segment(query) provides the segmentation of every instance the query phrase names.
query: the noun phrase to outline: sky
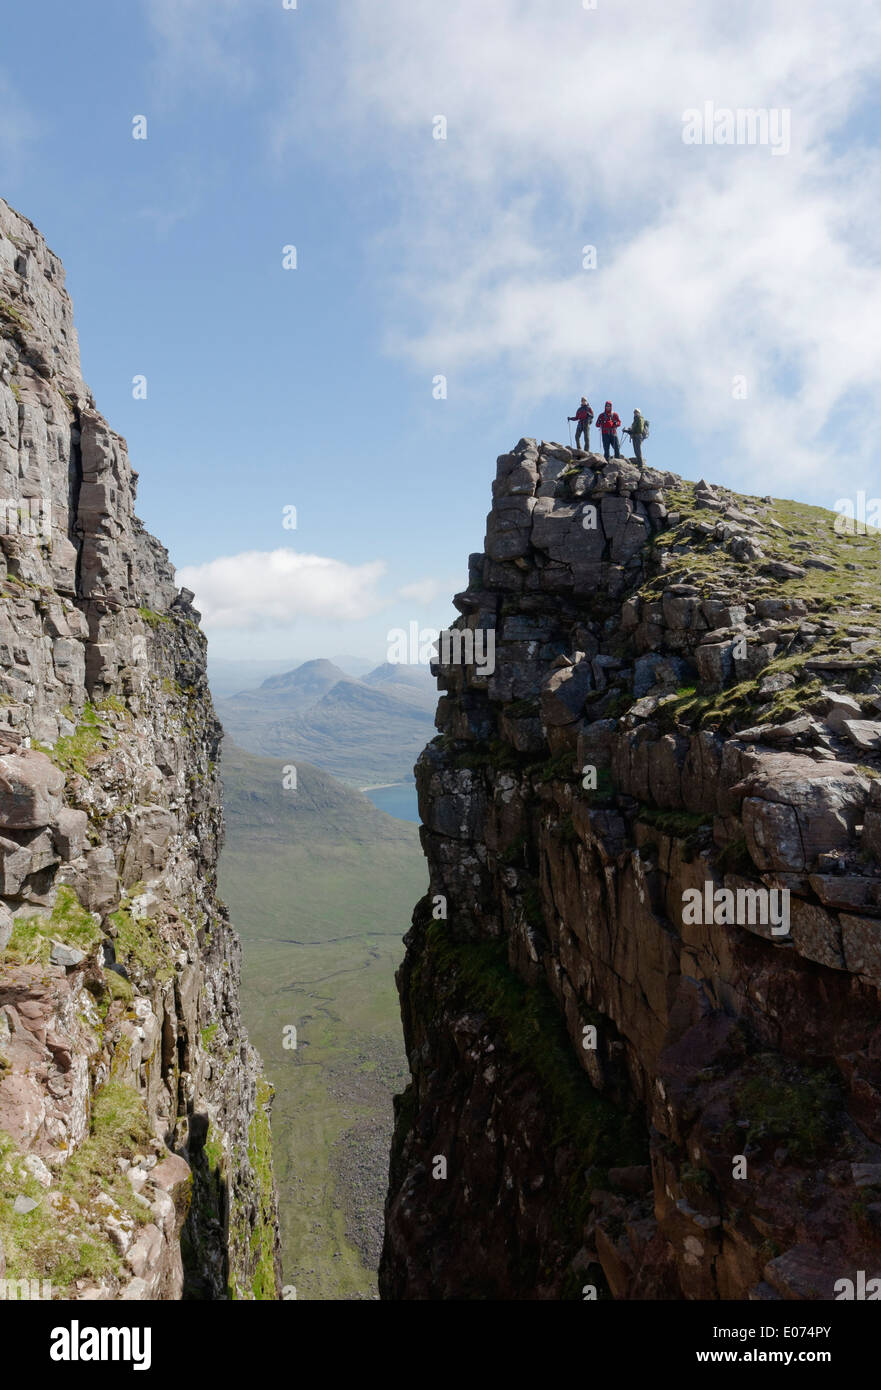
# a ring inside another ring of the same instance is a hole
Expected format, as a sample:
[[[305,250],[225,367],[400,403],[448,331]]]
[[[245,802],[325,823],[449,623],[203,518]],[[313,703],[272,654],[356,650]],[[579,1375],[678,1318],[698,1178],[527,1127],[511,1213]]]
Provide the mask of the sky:
[[[582,393],[598,414],[609,397],[626,423],[636,405],[652,422],[648,461],[688,477],[824,505],[881,494],[881,289],[879,107],[881,8],[872,0],[835,7],[821,0],[443,0],[45,0],[5,13],[0,69],[0,193],[38,226],[67,269],[86,379],[110,424],[128,439],[142,520],[168,547],[181,583],[195,590],[214,658],[301,660],[344,652],[382,661],[393,628],[442,628],[454,615],[449,598],[466,584],[468,554],[482,548],[496,458],[524,436],[563,441]]]

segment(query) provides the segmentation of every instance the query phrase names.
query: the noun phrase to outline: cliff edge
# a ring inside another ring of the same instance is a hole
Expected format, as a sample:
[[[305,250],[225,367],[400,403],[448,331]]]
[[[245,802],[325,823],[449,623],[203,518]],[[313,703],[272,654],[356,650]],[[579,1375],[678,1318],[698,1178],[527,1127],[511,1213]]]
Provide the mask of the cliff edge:
[[[398,979],[412,1082],[397,1104],[380,1286],[383,1298],[827,1299],[850,1296],[881,1268],[881,558],[878,535],[802,504],[739,496],[721,488],[527,439],[499,459],[485,552],[471,557],[468,588],[457,597],[459,642],[439,662],[438,736],[416,765],[430,892],[417,908]]]
[[[76,335],[61,264],[32,224],[0,200],[0,814],[0,1276],[41,1297],[85,1299],[277,1298],[279,1277],[278,1233],[269,1137],[271,1094],[242,1026],[239,1003],[239,942],[215,893],[222,818],[218,764],[221,733],[205,680],[205,642],[188,591],[178,591],[166,552],[134,516],[136,480],[123,439],[108,427],[82,380]]]

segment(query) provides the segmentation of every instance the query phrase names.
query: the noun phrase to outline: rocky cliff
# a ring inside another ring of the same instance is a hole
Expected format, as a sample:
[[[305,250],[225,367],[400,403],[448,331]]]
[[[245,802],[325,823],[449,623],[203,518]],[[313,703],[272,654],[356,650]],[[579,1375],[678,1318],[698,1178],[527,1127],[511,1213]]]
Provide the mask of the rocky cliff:
[[[214,891],[222,822],[217,762],[221,734],[205,678],[205,643],[187,591],[178,592],[166,552],[134,516],[135,480],[124,442],[101,417],[81,376],[77,341],[61,265],[32,224],[0,201],[0,817],[0,1274],[70,1299],[276,1298],[278,1278],[277,1226],[269,1144],[270,1092],[242,1026],[238,1000],[240,944]]]
[[[877,535],[842,530],[831,513],[712,486],[526,439],[499,460],[485,553],[472,556],[457,628],[494,639],[496,660],[483,670],[453,649],[439,668],[438,736],[416,766],[431,891],[417,908],[398,979],[412,1083],[397,1105],[380,1288],[385,1298],[831,1299],[881,1273],[881,560]]]

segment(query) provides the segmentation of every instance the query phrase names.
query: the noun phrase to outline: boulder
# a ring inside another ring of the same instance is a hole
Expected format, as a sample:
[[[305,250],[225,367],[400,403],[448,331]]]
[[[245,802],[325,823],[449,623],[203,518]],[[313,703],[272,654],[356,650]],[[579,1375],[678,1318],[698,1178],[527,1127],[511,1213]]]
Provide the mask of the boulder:
[[[25,879],[31,871],[31,857],[27,847],[7,837],[0,836],[0,891],[7,897],[18,897]]]
[[[849,740],[859,749],[869,752],[875,752],[881,750],[881,722],[856,719],[843,718],[840,727]]]
[[[848,968],[842,946],[842,927],[837,918],[830,912],[797,896],[790,898],[790,934],[798,954],[839,971]]]
[[[536,500],[531,496],[515,495],[498,500],[488,519],[486,543],[487,554],[494,560],[507,560],[528,554],[529,549],[532,514],[537,505]]]
[[[881,911],[881,879],[861,875],[836,873],[830,874],[810,874],[810,883],[821,902],[826,906],[837,909],[858,911],[862,909],[873,911]]]
[[[812,706],[823,718],[828,727],[833,730],[839,730],[845,720],[860,720],[862,711],[859,702],[851,696],[845,693],[828,690],[823,690],[819,698]]]
[[[748,849],[759,869],[793,871],[814,869],[819,854],[855,846],[857,825],[862,824],[871,788],[870,780],[851,765],[835,762],[825,764],[803,755],[757,750],[751,757],[753,772],[730,790],[733,796],[744,796],[742,813]]]
[[[677,657],[667,656],[652,652],[638,658],[634,664],[633,693],[639,699],[658,687],[664,690],[673,690],[686,683],[691,672],[687,662]]]
[[[755,798],[747,797],[742,804],[742,816],[747,847],[753,861],[760,870],[772,870],[797,871],[805,868],[805,859],[797,815],[793,807]]]
[[[762,572],[783,581],[796,578],[803,578],[807,572],[804,567],[787,562],[771,560],[762,567]]]
[[[834,1296],[834,1282],[838,1271],[848,1268],[847,1263],[840,1251],[833,1251],[828,1246],[820,1249],[806,1245],[798,1245],[770,1261],[763,1270],[765,1280],[783,1299],[801,1301],[831,1300]]]
[[[123,885],[127,888],[140,881],[148,881],[158,875],[165,865],[167,846],[176,824],[174,815],[162,806],[143,806],[134,808],[128,815],[129,839],[124,854],[121,874]]]
[[[53,834],[55,846],[61,858],[66,861],[78,858],[85,850],[88,843],[88,818],[85,812],[65,807],[58,814],[55,822]]]
[[[61,795],[64,785],[64,775],[43,753],[29,749],[0,757],[0,829],[17,830],[40,828],[54,824],[62,807]]]
[[[85,871],[81,878],[80,899],[89,912],[103,912],[113,907],[117,902],[119,888],[115,857],[110,847],[105,845],[96,847],[88,851],[84,857]]]
[[[192,1175],[190,1166],[183,1158],[174,1154],[167,1154],[151,1171],[151,1178],[152,1182],[170,1194],[176,1187],[182,1183],[188,1182]]]
[[[52,945],[50,955],[50,962],[55,965],[61,966],[65,968],[72,968],[80,964],[87,958],[83,951],[60,942],[55,941]]]
[[[703,644],[695,650],[695,659],[701,681],[712,690],[720,690],[729,682],[734,672],[734,663],[733,659],[734,641],[727,641]]]
[[[542,721],[546,725],[566,725],[574,722],[581,717],[587,695],[593,686],[593,680],[590,661],[582,660],[575,664],[552,670],[541,689],[540,704]]]

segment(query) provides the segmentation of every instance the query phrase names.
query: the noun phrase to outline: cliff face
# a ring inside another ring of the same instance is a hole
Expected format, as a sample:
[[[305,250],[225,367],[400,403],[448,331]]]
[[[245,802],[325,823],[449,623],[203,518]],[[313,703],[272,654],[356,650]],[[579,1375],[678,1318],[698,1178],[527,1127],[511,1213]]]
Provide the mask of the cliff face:
[[[0,520],[0,949],[0,1277],[50,1283],[55,1298],[276,1297],[279,1261],[269,1138],[270,1093],[241,1023],[238,994],[240,947],[214,888],[223,817],[217,766],[221,733],[205,680],[205,643],[186,591],[178,593],[166,552],[134,516],[135,480],[123,440],[104,422],[81,378],[77,342],[61,265],[32,225],[0,201]]]
[[[877,538],[838,533],[828,512],[686,483],[677,477],[526,440],[499,460],[485,553],[473,556],[458,627],[494,634],[496,666],[440,665],[439,737],[423,753],[416,771],[432,887],[416,911],[398,981],[412,1082],[398,1101],[380,1287],[385,1298],[833,1299],[881,1270],[881,570]]]

